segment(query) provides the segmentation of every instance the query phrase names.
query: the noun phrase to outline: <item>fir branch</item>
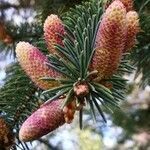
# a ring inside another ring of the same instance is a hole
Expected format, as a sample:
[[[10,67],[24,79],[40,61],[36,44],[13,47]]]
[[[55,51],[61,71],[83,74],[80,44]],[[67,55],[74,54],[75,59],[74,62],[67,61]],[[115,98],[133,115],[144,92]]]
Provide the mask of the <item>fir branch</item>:
[[[28,78],[20,68],[17,64],[14,64],[10,66],[9,74],[5,80],[5,84],[4,85],[0,90],[0,110],[4,112],[8,115],[8,118],[12,118],[14,123],[14,125],[20,122],[19,116],[23,113],[25,113],[25,109],[29,109],[31,112],[30,107],[28,108],[30,102],[30,98],[32,100],[34,100],[33,96],[36,90],[37,90],[33,84],[32,86],[32,84]],[[11,119],[10,121],[12,121]]]

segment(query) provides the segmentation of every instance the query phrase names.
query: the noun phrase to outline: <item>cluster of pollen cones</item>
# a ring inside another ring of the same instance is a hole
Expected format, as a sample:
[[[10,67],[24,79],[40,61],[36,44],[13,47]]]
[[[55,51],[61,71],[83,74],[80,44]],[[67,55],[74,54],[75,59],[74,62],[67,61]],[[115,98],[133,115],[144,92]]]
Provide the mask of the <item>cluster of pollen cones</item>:
[[[101,79],[110,77],[115,73],[118,68],[119,63],[123,53],[125,53],[131,50],[135,44],[136,42],[136,36],[140,29],[139,26],[139,20],[137,12],[132,10],[133,8],[133,4],[132,0],[114,0],[108,7],[102,17],[102,19],[98,30],[97,35],[95,46],[95,53],[93,57],[92,66],[91,64],[92,69],[98,70],[99,74],[98,73],[98,78]]]
[[[98,70],[98,76],[100,80],[106,78],[111,77],[116,71],[123,53],[128,52],[135,44],[136,36],[139,31],[139,21],[138,14],[133,9],[133,0],[113,0],[109,5],[103,14],[102,18],[97,34],[95,44],[95,52],[92,61],[90,65],[90,70]],[[74,101],[66,106],[65,106],[63,110],[60,109],[63,99],[61,98],[57,100],[43,105],[28,118],[23,124],[20,130],[19,135],[20,139],[24,141],[31,141],[49,133],[65,123],[71,123],[74,117],[75,110],[80,109],[80,105],[78,109]],[[48,60],[46,56],[37,48],[26,42],[19,42],[16,47],[16,52],[17,58],[21,66],[27,74],[35,84],[35,85],[44,90],[46,90],[59,85],[57,81],[47,82],[39,79],[45,77],[51,77],[55,78],[63,76],[55,70],[47,66]],[[51,15],[45,20],[44,27],[44,37],[47,44],[48,49],[50,54],[57,53],[55,46],[57,44],[63,46],[63,37],[65,33],[65,29],[62,21],[58,17],[57,15]]]

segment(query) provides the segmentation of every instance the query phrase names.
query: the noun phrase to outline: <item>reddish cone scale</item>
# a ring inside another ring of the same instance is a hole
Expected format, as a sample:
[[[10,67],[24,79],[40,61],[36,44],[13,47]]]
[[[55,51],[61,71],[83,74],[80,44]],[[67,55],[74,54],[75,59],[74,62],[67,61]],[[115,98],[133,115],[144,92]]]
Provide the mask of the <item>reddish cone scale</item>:
[[[75,94],[78,98],[82,98],[89,94],[89,87],[87,83],[85,82],[80,82],[75,84],[73,89]]]
[[[66,106],[65,106],[63,110],[64,114],[65,122],[69,124],[72,123],[73,119],[74,119],[74,115],[76,110],[76,104],[75,100],[73,101]]]
[[[74,118],[74,116],[76,111],[80,111],[85,105],[85,101],[83,99],[82,103],[81,100],[79,104],[76,104],[76,100],[73,100],[72,102],[65,106],[63,110],[64,114],[65,122],[69,124],[72,123],[72,122]]]
[[[93,69],[98,71],[98,77],[102,79],[103,78],[112,76],[113,73],[115,73],[118,67],[122,54],[125,44],[126,28],[125,24],[126,18],[126,10],[124,6],[119,0],[115,0],[107,9],[102,18],[101,24],[100,24],[97,35],[96,40],[95,46],[96,48],[95,53],[93,57],[92,66]]]
[[[126,43],[124,51],[125,52],[129,51],[133,46],[134,48],[134,46],[136,42],[136,36],[137,34],[140,30],[139,20],[139,16],[138,16],[137,12],[133,11],[131,11],[127,13],[126,18],[127,30]]]
[[[41,108],[40,108],[31,115],[23,124],[19,132],[19,139],[26,142],[29,141],[35,140],[43,136],[56,129],[60,126],[64,124],[65,123],[64,114],[62,110],[60,109],[63,99],[59,99],[54,101],[53,102],[42,105]]]
[[[50,68],[46,65],[47,60],[48,61],[46,56],[43,55],[37,48],[26,42],[19,42],[16,47],[16,52],[17,58],[21,66],[27,74],[38,87],[45,90],[51,88],[55,86],[58,86],[58,83],[54,81],[51,82],[40,80],[40,78],[45,77],[58,77],[59,75],[54,69]]]
[[[56,44],[63,45],[62,39],[63,40],[61,36],[64,36],[64,26],[62,22],[58,17],[59,16],[55,15],[51,14],[53,15],[48,16],[46,20],[45,19],[44,28],[44,34],[45,40],[46,42],[50,53],[56,53],[55,47],[54,47]]]
[[[13,134],[7,124],[3,118],[0,118],[0,148],[3,148],[8,149],[6,148],[11,149],[9,148],[13,145],[14,141],[14,137]]]

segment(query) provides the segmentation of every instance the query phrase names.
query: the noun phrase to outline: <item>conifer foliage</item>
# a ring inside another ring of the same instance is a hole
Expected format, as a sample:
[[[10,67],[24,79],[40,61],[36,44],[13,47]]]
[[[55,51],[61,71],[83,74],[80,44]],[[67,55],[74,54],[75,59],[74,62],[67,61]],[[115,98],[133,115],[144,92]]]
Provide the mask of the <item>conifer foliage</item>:
[[[102,108],[104,107],[111,110],[111,106],[119,107],[118,105],[120,101],[124,100],[124,95],[126,87],[126,81],[122,76],[126,73],[132,72],[133,68],[128,63],[128,57],[129,53],[125,53],[134,46],[137,33],[139,32],[139,23],[138,14],[134,11],[129,11],[133,8],[133,4],[132,0],[125,1],[121,0],[113,0],[104,11],[103,6],[103,2],[100,0],[93,0],[93,1],[85,3],[76,7],[68,12],[61,18],[53,14],[48,16],[44,24],[44,41],[40,39],[37,43],[38,47],[37,47],[25,42],[21,42],[17,44],[16,49],[17,60],[22,68],[33,82],[40,90],[36,92],[40,94],[45,97],[44,104],[25,120],[20,130],[19,135],[20,140],[25,141],[31,141],[41,137],[46,134],[54,130],[65,123],[70,123],[73,121],[75,113],[79,110],[79,116],[80,128],[83,129],[82,116],[85,108],[89,107],[92,116],[96,120],[95,110],[97,110],[105,122],[107,122]],[[39,50],[44,51],[47,45],[48,55],[46,56]]]
[[[42,93],[45,94],[55,94],[45,103],[52,103],[58,100],[62,95],[64,98],[63,103],[60,108],[64,110],[65,118],[69,118],[70,115],[73,116],[76,111],[80,111],[80,126],[82,129],[82,119],[83,107],[89,103],[93,116],[95,112],[94,106],[97,108],[104,121],[106,121],[101,105],[108,107],[111,105],[118,106],[118,101],[122,100],[123,98],[118,89],[122,90],[126,87],[121,83],[126,81],[116,72],[118,71],[126,72],[131,67],[121,62],[121,58],[123,57],[123,51],[125,48],[127,30],[126,23],[126,15],[127,13],[125,5],[119,0],[115,0],[108,6],[103,15],[102,8],[102,3],[99,1],[87,3],[83,6],[79,6],[66,15],[64,19],[64,25],[58,17],[54,15],[49,16],[46,20],[44,25],[45,39],[48,45],[48,48],[51,53],[48,56],[48,61],[40,62],[46,64],[49,69],[53,69],[60,73],[62,77],[56,77],[52,75],[44,74],[42,79],[38,78],[43,82],[47,82],[51,83],[55,81],[59,82],[60,86],[48,89]],[[20,134],[21,140],[25,133],[30,134],[29,139],[25,139],[25,141],[32,140],[36,137],[34,133],[30,132],[30,128],[27,126],[34,126],[35,123],[34,118],[36,118],[36,112],[34,117],[30,116],[25,122],[21,129]],[[30,50],[28,46],[18,50],[18,43],[16,50],[18,57],[18,59],[22,65],[21,59],[24,50],[26,51]],[[104,80],[105,81],[109,80],[112,85],[111,90],[100,82]],[[33,60],[33,65],[35,65],[37,55],[34,56],[35,60],[27,54],[30,62]],[[38,125],[39,130],[38,134],[42,136],[46,134],[44,131],[42,134]],[[38,66],[34,66],[42,72],[45,72]],[[134,32],[131,36],[135,37],[138,32]],[[38,81],[36,81],[28,74],[37,85]],[[122,68],[118,68],[120,63],[121,63]],[[35,70],[34,75],[39,75]],[[26,63],[28,59],[22,59]],[[136,16],[133,20],[138,21]],[[71,108],[70,110],[70,104],[73,104]],[[28,69],[28,65],[24,70]],[[65,119],[67,123],[68,123],[68,119]],[[54,55],[54,48],[56,52]],[[72,116],[69,123],[73,118]]]

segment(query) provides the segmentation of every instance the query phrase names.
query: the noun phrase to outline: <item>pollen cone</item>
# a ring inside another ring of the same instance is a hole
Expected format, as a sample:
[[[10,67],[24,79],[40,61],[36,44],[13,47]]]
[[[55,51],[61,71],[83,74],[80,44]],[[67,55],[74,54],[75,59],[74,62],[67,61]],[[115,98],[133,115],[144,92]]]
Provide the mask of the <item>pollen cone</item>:
[[[21,66],[24,70],[26,73],[37,86],[44,90],[49,89],[53,87],[58,86],[59,83],[55,81],[51,81],[51,82],[40,80],[40,78],[45,77],[55,77],[53,78],[60,76],[60,74],[53,69],[47,66],[46,62],[48,62],[47,57],[40,52],[37,48],[26,42],[19,42],[16,47],[16,52],[17,58]]]
[[[126,52],[132,49],[134,46],[136,42],[136,36],[139,32],[140,31],[139,18],[138,13],[134,11],[131,11],[127,13],[126,18],[127,32],[126,39],[126,43],[125,47],[124,52]]]
[[[133,0],[120,0],[124,5],[126,9],[127,12],[133,10]]]
[[[25,142],[35,140],[43,136],[56,129],[60,126],[64,124],[65,122],[63,110],[60,108],[61,106],[62,99],[60,99],[53,101],[53,102],[42,105],[41,108],[40,108],[31,115],[23,124],[20,130],[19,135],[20,140],[25,141]]]
[[[63,46],[63,38],[62,38],[64,35],[64,27],[63,22],[59,19],[57,15],[51,14],[50,17],[49,15],[45,21],[44,26],[44,37],[48,47],[49,52],[52,53],[57,53],[56,48],[55,50],[55,45],[58,44]]]
[[[127,12],[133,10],[133,0],[120,0],[120,2],[122,2],[125,7]],[[109,5],[114,1],[116,0],[108,0],[105,5],[105,9],[108,8]]]
[[[123,4],[119,0],[115,0],[106,10],[106,11],[103,16],[97,33],[95,47],[95,53],[93,57],[92,65],[92,69],[95,70],[96,70],[100,73],[98,73],[99,78],[106,78],[112,76],[116,71],[118,67],[122,54],[125,44],[126,28],[125,24],[126,18],[126,10]]]

